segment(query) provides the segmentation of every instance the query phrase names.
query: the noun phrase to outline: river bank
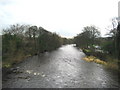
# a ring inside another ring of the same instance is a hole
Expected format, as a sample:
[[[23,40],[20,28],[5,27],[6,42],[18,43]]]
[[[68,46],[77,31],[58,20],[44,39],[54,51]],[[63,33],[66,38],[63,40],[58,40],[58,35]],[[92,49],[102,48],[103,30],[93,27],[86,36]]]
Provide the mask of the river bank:
[[[118,62],[120,61],[116,59],[115,59],[110,56],[108,56],[108,54],[101,52],[96,52],[92,50],[88,49],[82,49],[82,50],[87,56],[82,59],[88,62],[93,62],[104,65],[105,66],[108,68],[115,70],[119,72],[120,72]]]
[[[25,60],[21,63],[17,64],[13,69],[13,72],[8,74],[3,80],[3,88],[117,88],[119,87],[118,80],[118,74],[108,70],[104,68],[104,66],[94,63],[90,63],[83,60],[83,57],[85,57],[85,54],[80,50],[70,45],[65,45],[51,52],[44,53],[43,55],[38,56],[38,55],[31,57],[30,57],[26,60]]]

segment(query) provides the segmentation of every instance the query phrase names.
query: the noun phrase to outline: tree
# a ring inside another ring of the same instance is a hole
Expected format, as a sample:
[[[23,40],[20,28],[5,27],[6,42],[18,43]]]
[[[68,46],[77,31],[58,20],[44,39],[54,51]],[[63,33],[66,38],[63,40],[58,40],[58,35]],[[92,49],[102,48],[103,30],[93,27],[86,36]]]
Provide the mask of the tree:
[[[113,18],[112,21],[112,28],[108,34],[107,33],[108,37],[107,36],[108,40],[104,43],[107,43],[102,46],[105,48],[102,48],[110,53],[108,54],[110,54],[115,58],[117,58],[119,55],[119,24],[117,27],[117,20],[116,19],[118,18]],[[109,48],[108,49],[108,47],[109,47]]]
[[[48,31],[43,29],[42,27],[40,30],[40,34],[38,38],[38,41],[39,45],[38,43],[39,47],[39,52],[41,52],[50,51],[55,49],[61,46],[62,42],[61,41],[61,37],[55,33],[48,32]]]
[[[84,27],[83,32],[84,33],[85,33],[88,40],[90,40],[90,42],[93,46],[95,43],[96,38],[100,37],[100,33],[96,27],[94,26],[86,26],[88,27]]]
[[[117,46],[117,55],[119,61],[120,59],[120,23],[118,23],[117,30],[116,40]]]
[[[96,27],[94,26],[86,26],[88,27],[84,27],[84,30],[83,28],[82,33],[78,34],[75,38],[74,36],[74,40],[77,45],[77,46],[82,47],[88,48],[88,46],[93,46],[94,44],[98,44],[96,42],[98,37],[100,37],[100,33]]]
[[[1,54],[3,54],[3,58],[2,60],[4,61],[16,63],[18,59],[18,61],[20,61],[25,57],[31,55],[35,55],[39,53],[40,52],[50,51],[55,49],[61,46],[62,42],[60,41],[62,40],[60,36],[58,34],[50,32],[41,27],[37,28],[37,26],[22,25],[22,26],[18,24],[17,25],[13,25],[3,31],[2,39],[3,45],[2,43],[3,50],[2,48],[3,53]]]

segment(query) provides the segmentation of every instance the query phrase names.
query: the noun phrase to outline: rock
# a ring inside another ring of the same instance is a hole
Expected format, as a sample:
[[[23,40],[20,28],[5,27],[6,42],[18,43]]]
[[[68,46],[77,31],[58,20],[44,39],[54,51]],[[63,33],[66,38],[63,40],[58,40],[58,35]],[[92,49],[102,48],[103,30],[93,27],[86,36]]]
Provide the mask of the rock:
[[[9,72],[9,74],[12,73],[17,73],[15,74],[24,73],[18,69],[21,67],[17,67],[15,68],[11,68]]]
[[[42,73],[42,77],[45,77],[47,75],[43,74]]]
[[[17,77],[20,79],[26,79],[30,80],[30,76],[25,76],[27,77]]]

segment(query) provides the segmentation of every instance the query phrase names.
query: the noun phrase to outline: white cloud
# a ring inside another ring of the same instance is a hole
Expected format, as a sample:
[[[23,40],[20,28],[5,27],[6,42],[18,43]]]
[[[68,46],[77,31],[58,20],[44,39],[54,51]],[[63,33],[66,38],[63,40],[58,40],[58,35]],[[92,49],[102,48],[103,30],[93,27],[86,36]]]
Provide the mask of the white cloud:
[[[118,0],[114,1],[116,0],[0,0],[0,24],[4,26],[8,25],[9,24],[22,23],[26,23],[41,26],[50,31],[56,32],[63,36],[71,37],[76,35],[76,34],[81,32],[81,30],[84,26],[91,25],[95,25],[101,29],[102,34],[104,34],[106,33],[105,28],[110,25],[111,25],[110,19],[114,18],[112,17],[117,17],[118,5],[117,7],[118,1]],[[68,31],[68,36],[67,34]]]

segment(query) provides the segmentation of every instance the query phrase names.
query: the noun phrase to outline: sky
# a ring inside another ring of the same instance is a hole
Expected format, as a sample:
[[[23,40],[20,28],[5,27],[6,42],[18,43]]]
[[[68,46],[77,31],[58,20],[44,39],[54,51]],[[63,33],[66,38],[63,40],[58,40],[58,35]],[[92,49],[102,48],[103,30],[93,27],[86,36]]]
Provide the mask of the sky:
[[[18,23],[21,24],[27,24],[40,26],[44,28],[49,31],[58,33],[60,35],[63,37],[71,38],[82,32],[83,27],[88,26],[95,25],[100,31],[102,36],[106,36],[104,35],[110,31],[107,29],[110,29],[112,25],[112,18],[117,17],[118,17],[118,4],[119,0],[0,0],[0,34],[2,31],[2,29],[14,24]]]

